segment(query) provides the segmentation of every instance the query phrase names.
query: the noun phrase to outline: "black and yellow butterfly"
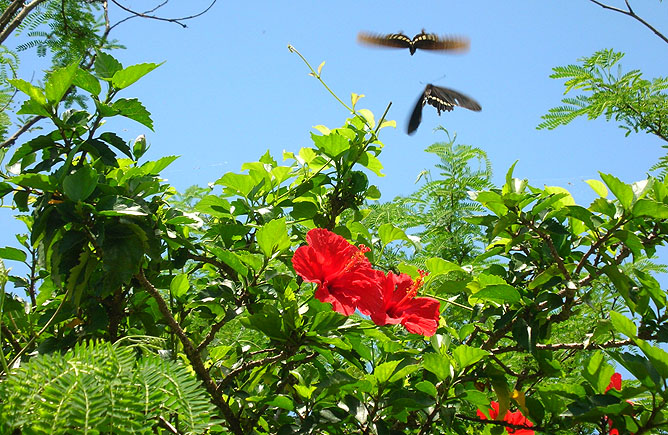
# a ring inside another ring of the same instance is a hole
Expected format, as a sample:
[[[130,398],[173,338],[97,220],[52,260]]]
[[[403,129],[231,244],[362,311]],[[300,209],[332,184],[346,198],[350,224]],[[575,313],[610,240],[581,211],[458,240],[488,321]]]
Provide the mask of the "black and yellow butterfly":
[[[436,108],[440,117],[441,111],[452,111],[456,105],[473,111],[480,111],[482,108],[478,102],[467,96],[451,89],[435,86],[431,84],[427,84],[424,91],[418,100],[412,113],[409,122],[407,132],[409,135],[414,133],[417,129],[421,121],[422,115],[422,107],[428,104]]]
[[[432,33],[426,33],[423,28],[422,32],[413,37],[412,39],[402,33],[382,35],[362,32],[358,33],[358,42],[366,44],[398,48],[408,48],[412,56],[417,49],[430,50],[453,51],[464,51],[469,49],[470,43],[468,39],[463,37],[441,37]]]

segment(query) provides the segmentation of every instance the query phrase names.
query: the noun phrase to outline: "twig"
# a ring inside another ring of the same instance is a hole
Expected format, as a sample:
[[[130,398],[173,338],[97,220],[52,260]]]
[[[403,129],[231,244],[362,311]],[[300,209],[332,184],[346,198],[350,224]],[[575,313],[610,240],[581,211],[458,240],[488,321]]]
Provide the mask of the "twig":
[[[116,0],[111,0],[114,4],[123,10],[129,13],[133,14],[133,16],[169,22],[174,23],[179,25],[183,28],[187,28],[187,25],[181,22],[187,20],[195,18],[200,16],[204,14],[210,10],[216,2],[218,0],[213,0],[211,4],[206,8],[202,11],[196,14],[184,17],[176,18],[169,18],[161,17],[154,15],[150,15],[147,13],[143,13],[135,11],[121,4]],[[152,12],[161,7],[164,3],[149,11],[147,12]],[[126,18],[124,21],[128,19]]]
[[[3,26],[0,32],[0,44],[3,44],[12,32],[16,29],[32,10],[40,4],[47,0],[34,0],[26,5],[23,1],[18,0],[14,0],[13,4],[23,5],[23,9],[5,26]],[[3,15],[0,19],[7,18],[3,12]],[[15,11],[17,9],[16,7],[12,8],[10,6],[11,9]]]
[[[629,338],[624,340],[616,341],[610,341],[603,343],[568,343],[546,344],[536,344],[535,348],[539,350],[547,350],[551,351],[558,350],[569,350],[567,349],[582,350],[593,349],[597,348],[604,349],[617,348],[632,345],[633,341]],[[517,345],[509,346],[492,349],[490,352],[496,355],[509,352],[514,352],[524,349]]]
[[[0,149],[6,148],[14,144],[19,137],[28,130],[36,123],[41,120],[45,118],[44,116],[36,116],[32,118],[15,132],[12,136],[7,139],[7,140],[0,144]]]
[[[596,0],[589,0],[593,3],[605,9],[611,10],[631,17],[637,20],[654,33],[665,42],[668,43],[668,38],[647,22],[639,16],[635,14],[630,5],[628,0],[625,0],[625,3],[628,9],[629,10],[625,10],[608,5]]]
[[[258,360],[249,361],[243,364],[238,368],[233,370],[227,374],[223,380],[219,383],[218,387],[219,394],[223,387],[227,385],[235,378],[242,373],[253,368],[269,364],[289,357],[288,353],[282,352],[277,355],[272,356],[263,358]]]
[[[168,308],[166,303],[158,291],[148,280],[144,274],[143,268],[139,272],[136,277],[150,296],[151,295],[156,302],[158,309],[163,316],[170,328],[181,341],[185,353],[194,370],[202,381],[205,387],[209,393],[212,401],[223,414],[230,428],[235,434],[240,435],[244,434],[239,421],[227,403],[217,391],[216,384],[205,367],[199,354],[194,347],[192,342],[187,336]]]

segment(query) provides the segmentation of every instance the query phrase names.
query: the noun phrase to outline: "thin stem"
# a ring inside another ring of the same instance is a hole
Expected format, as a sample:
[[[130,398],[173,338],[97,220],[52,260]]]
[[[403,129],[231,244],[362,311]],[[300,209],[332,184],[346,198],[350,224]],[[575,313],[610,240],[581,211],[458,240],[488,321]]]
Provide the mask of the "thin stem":
[[[625,0],[625,3],[628,9],[629,10],[625,10],[608,5],[601,2],[597,0],[589,0],[593,3],[605,9],[611,10],[631,17],[643,24],[643,25],[649,29],[665,42],[668,43],[668,38],[647,22],[639,16],[635,14],[630,5],[628,0]]]
[[[240,435],[244,434],[239,421],[227,403],[217,391],[217,387],[215,381],[211,378],[210,374],[204,365],[200,355],[196,350],[192,342],[175,319],[164,300],[158,291],[148,280],[144,274],[143,268],[140,270],[136,277],[150,296],[155,300],[159,311],[163,316],[171,330],[175,333],[181,342],[185,353],[194,370],[202,381],[205,387],[209,393],[214,404],[223,414],[230,428],[235,434]]]
[[[315,70],[313,68],[300,52],[292,45],[288,44],[289,51],[297,54],[307,66],[311,71],[311,75],[317,79],[339,103],[343,105],[346,109],[352,113],[355,113],[354,109],[345,104],[327,85],[322,79],[320,74]]]

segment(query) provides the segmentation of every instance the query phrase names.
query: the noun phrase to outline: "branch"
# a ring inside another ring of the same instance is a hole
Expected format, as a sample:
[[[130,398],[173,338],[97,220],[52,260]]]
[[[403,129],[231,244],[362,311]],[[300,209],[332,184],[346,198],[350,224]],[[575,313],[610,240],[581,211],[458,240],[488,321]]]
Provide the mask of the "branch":
[[[9,147],[13,145],[20,136],[31,128],[35,124],[39,121],[45,118],[44,116],[36,116],[31,118],[28,122],[18,129],[12,136],[2,143],[0,145],[0,150]]]
[[[201,357],[184,331],[173,316],[166,303],[158,291],[146,278],[143,269],[140,269],[139,273],[135,276],[145,289],[150,296],[156,301],[158,309],[166,321],[168,325],[181,342],[185,353],[194,370],[202,381],[205,387],[209,393],[212,401],[223,414],[230,428],[235,434],[240,435],[244,434],[239,421],[227,403],[217,391],[216,384],[203,364]]]
[[[227,374],[223,380],[219,383],[218,387],[219,394],[223,387],[229,384],[232,380],[245,371],[261,366],[276,362],[289,357],[289,356],[286,352],[282,352],[277,355],[272,356],[263,358],[258,360],[249,361],[243,364],[238,368],[233,370]]]
[[[167,2],[164,2],[160,5],[145,13],[139,12],[131,9],[121,4],[116,0],[111,0],[114,4],[123,10],[133,15],[125,19],[123,21],[133,17],[139,17],[174,23],[179,25],[183,28],[187,28],[187,25],[181,22],[187,20],[195,18],[200,16],[204,14],[210,10],[216,2],[218,0],[213,0],[211,4],[206,8],[202,11],[196,14],[184,17],[176,18],[169,18],[161,17],[154,15],[149,15],[149,13],[154,11],[165,4]]]
[[[603,343],[568,343],[546,344],[536,344],[535,348],[539,350],[547,350],[551,351],[556,350],[583,350],[599,348],[604,349],[617,348],[632,345],[633,341],[629,338],[624,340],[616,341],[610,341]],[[496,355],[504,353],[520,351],[524,349],[518,345],[509,346],[493,349],[490,352]]]
[[[16,29],[32,10],[40,4],[47,0],[33,0],[30,4],[25,4],[22,10],[4,27],[0,33],[0,44],[3,44],[12,32]],[[12,6],[15,4],[23,4],[23,2],[19,0],[14,0]],[[7,18],[3,12],[3,16],[0,19]],[[16,7],[13,9],[16,10]]]
[[[611,10],[631,17],[637,20],[654,33],[665,42],[668,43],[668,38],[647,22],[639,16],[635,14],[630,5],[628,0],[624,0],[628,9],[629,10],[625,10],[611,6],[605,4],[599,1],[595,0],[589,0],[593,3],[605,9]]]

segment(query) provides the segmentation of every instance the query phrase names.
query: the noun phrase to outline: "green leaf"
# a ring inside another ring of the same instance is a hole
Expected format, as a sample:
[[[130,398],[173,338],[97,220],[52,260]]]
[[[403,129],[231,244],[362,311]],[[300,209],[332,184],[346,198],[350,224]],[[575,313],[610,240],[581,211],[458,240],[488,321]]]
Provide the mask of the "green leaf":
[[[94,168],[87,166],[82,166],[73,173],[66,176],[63,182],[63,186],[64,194],[73,201],[85,201],[93,192],[97,186],[98,173]]]
[[[99,81],[96,77],[86,70],[78,69],[73,82],[74,85],[94,95],[99,95],[101,91],[101,87]]]
[[[634,323],[630,319],[623,315],[614,311],[610,311],[610,319],[615,330],[629,337],[629,338],[633,338],[637,336],[637,329]]]
[[[394,360],[383,363],[375,367],[373,375],[379,384],[387,383],[393,374],[401,361],[399,360]]]
[[[502,304],[506,303],[511,305],[520,301],[521,298],[519,292],[513,287],[507,284],[495,284],[491,285],[488,285],[472,295],[471,298],[479,299],[496,302]]]
[[[162,170],[163,170],[176,160],[180,156],[165,156],[155,161],[151,161],[144,163],[141,167],[146,175],[159,175]]]
[[[311,133],[312,140],[319,150],[328,156],[334,158],[338,156],[345,151],[350,148],[350,142],[343,136],[337,133],[332,133],[322,136]]]
[[[633,191],[631,187],[612,175],[600,173],[602,179],[613,194],[620,202],[622,206],[625,210],[629,210],[633,201],[634,197]]]
[[[153,130],[153,122],[149,115],[151,115],[138,99],[120,99],[113,103],[112,108],[118,111],[118,114],[138,122],[152,130]]]
[[[43,91],[39,88],[24,80],[20,79],[10,79],[7,81],[11,84],[17,89],[29,96],[31,100],[41,106],[45,106],[47,101]]]
[[[102,52],[97,52],[94,67],[96,75],[99,77],[106,80],[111,80],[115,73],[123,68],[121,63],[112,56],[106,53]]]
[[[23,102],[20,109],[16,113],[19,115],[24,115],[22,114],[31,115],[30,114],[47,117],[47,118],[51,116],[51,114],[45,107],[45,106],[40,104],[34,100],[30,99]]]
[[[431,274],[428,276],[446,274],[452,272],[462,272],[465,270],[462,267],[455,263],[448,261],[442,259],[437,257],[434,257],[427,260],[425,264],[427,269]]]
[[[188,279],[188,275],[184,273],[175,276],[172,280],[170,284],[170,292],[173,297],[178,299],[187,293],[190,288],[190,284]]]
[[[8,179],[7,181],[15,184],[19,186],[42,190],[46,192],[52,192],[56,190],[57,186],[57,182],[53,176],[41,174],[22,174]]]
[[[668,219],[668,205],[654,201],[655,200],[645,199],[644,198],[638,200],[633,207],[633,215],[639,217],[643,216],[648,217],[655,219]]]
[[[411,373],[415,372],[421,368],[418,364],[410,364],[404,366],[398,370],[389,378],[389,382],[395,382],[401,379],[406,379]]]
[[[634,340],[638,346],[649,360],[654,368],[664,380],[668,379],[668,353],[659,347],[653,346],[643,340],[638,339]]]
[[[22,262],[26,262],[27,254],[23,251],[17,248],[11,247],[0,248],[0,258],[8,260],[12,260]],[[0,291],[2,291],[1,287]]]
[[[230,189],[235,193],[239,194],[242,196],[247,197],[253,189],[255,182],[251,176],[246,174],[240,174],[229,172],[218,179],[214,184],[218,185],[222,185]]]
[[[283,332],[283,324],[281,315],[277,309],[270,305],[264,305],[260,311],[246,317],[242,317],[238,320],[245,326],[254,329],[263,333],[268,337],[280,341],[285,341],[285,336]]]
[[[436,388],[433,383],[430,382],[425,380],[420,382],[415,385],[415,388],[419,391],[423,392],[435,398],[438,396],[438,392]]]
[[[427,370],[431,372],[438,377],[439,380],[444,380],[452,375],[452,366],[450,360],[446,355],[434,353],[428,353],[423,355],[422,366]]]
[[[100,135],[99,139],[111,145],[123,153],[127,156],[131,158],[133,157],[132,153],[129,147],[124,140],[113,132],[105,132]]]
[[[286,225],[285,218],[273,220],[266,224],[258,230],[256,236],[258,244],[265,257],[269,258],[273,256],[274,253],[280,252],[290,247],[290,241]]]
[[[488,351],[478,348],[471,347],[466,345],[461,345],[456,348],[452,351],[454,359],[458,366],[460,370],[464,370],[467,367],[480,361],[484,356],[489,355]]]
[[[390,223],[384,223],[378,230],[378,234],[382,243],[383,247],[395,240],[403,240],[412,243],[412,242],[405,232],[399,228],[396,227]]]
[[[602,352],[596,351],[585,364],[583,375],[588,382],[593,386],[596,392],[603,394],[610,383],[611,377],[614,373],[614,368],[605,362],[604,357]]]
[[[608,190],[603,182],[593,179],[589,179],[591,180],[585,180],[585,181],[600,197],[605,198],[606,198],[608,194]]]
[[[382,172],[383,167],[380,161],[373,153],[368,151],[364,155],[360,156],[359,163],[376,174],[377,176],[382,177],[385,175]]]
[[[143,63],[141,64],[133,65],[115,72],[112,77],[111,84],[117,89],[123,89],[129,86],[162,64],[148,63]]]
[[[50,74],[45,85],[45,95],[48,101],[52,104],[57,104],[63,97],[67,91],[72,86],[75,77],[79,68],[77,62],[75,62],[66,67],[57,69]]]

